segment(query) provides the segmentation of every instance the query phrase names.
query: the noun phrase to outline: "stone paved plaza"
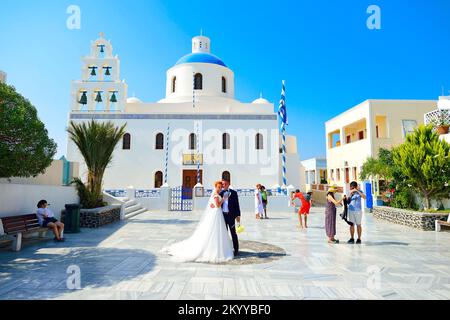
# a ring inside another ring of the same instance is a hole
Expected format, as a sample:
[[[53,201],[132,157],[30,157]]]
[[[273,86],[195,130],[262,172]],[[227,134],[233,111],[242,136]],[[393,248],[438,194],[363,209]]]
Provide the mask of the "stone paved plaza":
[[[244,213],[243,220],[246,230],[240,237],[243,241],[269,244],[282,249],[287,254],[272,260],[268,254],[268,262],[257,264],[212,265],[193,263],[175,263],[167,256],[160,254],[159,250],[169,243],[180,240],[190,235],[201,213],[145,213],[134,218],[95,230],[83,229],[81,234],[68,235],[65,244],[46,241],[26,245],[21,252],[16,253],[3,249],[0,253],[0,299],[353,299],[450,299],[450,232],[423,232],[373,219],[369,213],[364,217],[365,233],[363,245],[347,245],[348,233],[346,224],[338,220],[338,234],[341,244],[331,246],[326,242],[323,225],[324,208],[313,208],[310,217],[310,228],[304,231],[297,228],[297,219],[294,213],[273,214],[269,220],[255,220],[252,213]],[[81,271],[81,290],[67,290],[67,267],[77,265]]]

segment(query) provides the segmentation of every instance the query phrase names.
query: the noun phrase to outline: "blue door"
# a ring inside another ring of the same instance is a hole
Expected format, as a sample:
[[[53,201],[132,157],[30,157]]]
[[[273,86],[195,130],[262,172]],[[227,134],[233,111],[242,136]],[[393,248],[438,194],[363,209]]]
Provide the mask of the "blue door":
[[[364,184],[365,186],[364,190],[366,197],[366,206],[368,209],[372,209],[373,207],[372,187],[372,184],[369,182],[365,182]]]

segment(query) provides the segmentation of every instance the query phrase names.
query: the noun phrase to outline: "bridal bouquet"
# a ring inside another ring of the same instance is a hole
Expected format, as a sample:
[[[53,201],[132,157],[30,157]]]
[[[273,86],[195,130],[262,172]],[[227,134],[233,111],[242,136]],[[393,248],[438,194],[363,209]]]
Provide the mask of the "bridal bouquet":
[[[242,233],[245,229],[242,225],[238,225],[237,229],[236,230],[237,233]]]

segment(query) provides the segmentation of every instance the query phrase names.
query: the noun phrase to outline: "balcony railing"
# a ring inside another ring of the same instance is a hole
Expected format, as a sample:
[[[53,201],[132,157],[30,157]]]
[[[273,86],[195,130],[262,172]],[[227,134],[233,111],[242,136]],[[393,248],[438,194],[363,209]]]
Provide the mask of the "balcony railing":
[[[450,124],[450,110],[448,109],[439,109],[432,111],[425,114],[424,119],[426,125],[432,124],[433,125],[438,124],[438,125],[442,123],[445,124]]]
[[[201,166],[202,164],[203,166],[203,154],[197,154],[191,153],[193,154],[183,154],[183,165],[197,165],[199,162]]]

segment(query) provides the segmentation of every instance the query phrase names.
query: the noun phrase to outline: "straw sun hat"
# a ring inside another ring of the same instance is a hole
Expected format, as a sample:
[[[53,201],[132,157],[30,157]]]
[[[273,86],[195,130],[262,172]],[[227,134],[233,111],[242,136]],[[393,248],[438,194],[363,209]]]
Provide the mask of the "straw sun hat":
[[[330,186],[330,189],[329,187],[328,192],[331,192],[336,193],[338,190],[338,186],[336,185],[332,185],[334,186]]]

